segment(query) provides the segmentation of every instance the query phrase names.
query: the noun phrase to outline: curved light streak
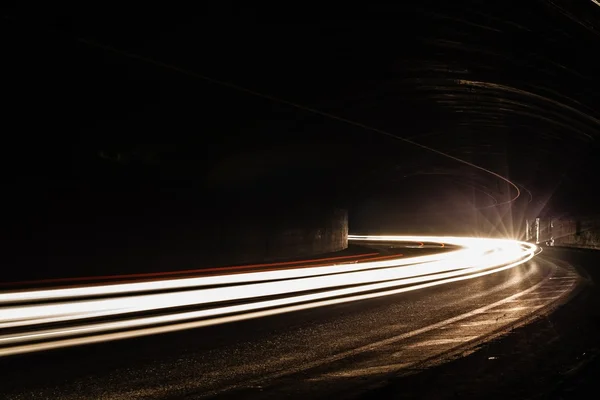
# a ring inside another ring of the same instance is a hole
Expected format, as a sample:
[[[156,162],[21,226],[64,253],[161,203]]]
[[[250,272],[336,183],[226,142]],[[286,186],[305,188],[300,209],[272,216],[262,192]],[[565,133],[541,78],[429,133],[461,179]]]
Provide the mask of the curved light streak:
[[[304,267],[275,271],[249,272],[227,275],[81,287],[8,292],[0,295],[0,329],[10,329],[12,333],[0,334],[0,356],[47,349],[198,327],[371,298],[385,296],[482,276],[515,267],[533,258],[537,249],[535,245],[515,240],[433,236],[350,236],[349,240],[373,242],[433,242],[459,246],[456,250],[425,256],[343,265]]]

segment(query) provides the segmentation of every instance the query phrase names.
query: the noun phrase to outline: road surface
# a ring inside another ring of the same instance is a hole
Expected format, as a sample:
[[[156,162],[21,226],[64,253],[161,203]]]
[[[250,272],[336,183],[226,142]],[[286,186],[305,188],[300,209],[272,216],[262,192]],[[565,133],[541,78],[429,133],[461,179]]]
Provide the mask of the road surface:
[[[570,264],[534,254],[536,250],[525,244],[501,242],[461,242],[448,237],[427,240],[422,246],[454,245],[454,249],[421,257],[393,257],[361,262],[347,262],[301,268],[271,269],[198,278],[182,292],[181,281],[170,288],[164,279],[157,289],[155,281],[134,282],[127,285],[75,286],[58,291],[23,291],[2,293],[3,353],[0,364],[4,378],[0,393],[6,399],[45,398],[78,399],[206,398],[298,398],[353,397],[372,389],[391,377],[421,370],[469,352],[477,345],[525,323],[539,313],[548,311],[567,300],[577,288],[580,278]],[[409,246],[392,238],[354,238],[364,244],[366,239],[381,258],[383,248]],[[138,324],[143,320],[185,315],[219,309],[199,320],[187,318],[158,325]],[[212,290],[213,306],[206,305],[206,290]],[[162,311],[155,305],[174,300]],[[228,307],[241,307],[234,313],[223,311]],[[420,247],[417,238],[412,238],[411,247]],[[93,325],[93,332],[77,331]],[[85,346],[66,347],[85,342]],[[260,284],[258,293],[251,288]],[[264,297],[266,287],[271,297]]]

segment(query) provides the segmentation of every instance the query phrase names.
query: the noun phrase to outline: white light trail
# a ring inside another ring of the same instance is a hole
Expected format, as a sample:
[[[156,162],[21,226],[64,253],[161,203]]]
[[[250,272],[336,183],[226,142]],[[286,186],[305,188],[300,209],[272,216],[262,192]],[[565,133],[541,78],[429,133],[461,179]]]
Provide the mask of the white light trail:
[[[0,294],[0,329],[12,329],[11,333],[0,335],[0,356],[72,345],[124,338],[221,323],[363,299],[388,295],[477,277],[514,267],[532,259],[536,250],[536,245],[512,240],[452,237],[390,236],[350,236],[350,240],[378,242],[435,242],[458,246],[458,249],[432,255],[380,261],[360,262],[356,264],[304,267],[275,271],[249,272],[239,274],[70,288],[21,291]],[[48,327],[48,323],[62,323],[62,327]],[[185,312],[175,309],[186,306]],[[102,317],[101,321],[89,319]]]

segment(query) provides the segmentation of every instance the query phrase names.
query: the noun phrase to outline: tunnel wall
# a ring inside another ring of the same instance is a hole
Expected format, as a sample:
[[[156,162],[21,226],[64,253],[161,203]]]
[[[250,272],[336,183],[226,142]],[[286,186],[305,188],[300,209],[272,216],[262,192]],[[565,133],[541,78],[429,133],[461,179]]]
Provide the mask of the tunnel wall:
[[[228,251],[218,252],[212,256],[215,263],[234,263],[275,260],[293,257],[301,257],[344,250],[348,243],[348,218],[346,210],[334,208],[325,210],[296,210],[290,215],[271,216],[257,220],[243,219],[243,226],[237,227],[225,225],[219,227],[219,237],[226,239],[220,243],[211,240],[216,249],[227,243]]]
[[[600,217],[588,217],[543,219],[539,219],[539,242],[544,243],[547,241],[552,241],[552,245],[557,246],[596,249],[600,249]],[[535,232],[531,232],[531,237],[535,241]],[[535,221],[532,225],[534,231],[536,228]]]
[[[54,207],[31,217],[27,222],[16,215],[10,239],[2,242],[4,258],[2,280],[8,281],[64,277],[174,271],[249,263],[257,263],[311,256],[346,249],[348,241],[348,215],[346,210],[326,204],[296,203],[278,198],[269,203],[264,201],[244,202],[237,198],[230,201],[209,202],[201,197],[194,197],[176,192],[170,193],[147,193],[143,196],[91,193],[89,199],[69,193]]]
[[[561,230],[554,241],[554,246],[563,246],[596,249],[600,249],[600,218],[596,217],[588,217],[570,220],[557,223]]]

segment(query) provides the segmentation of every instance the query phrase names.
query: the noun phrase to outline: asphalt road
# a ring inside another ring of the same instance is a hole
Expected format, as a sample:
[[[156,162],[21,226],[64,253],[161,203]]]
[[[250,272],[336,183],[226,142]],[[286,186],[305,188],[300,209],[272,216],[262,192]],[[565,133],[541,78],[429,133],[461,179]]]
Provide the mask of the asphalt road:
[[[179,332],[0,358],[0,397],[6,399],[58,398],[63,399],[190,399],[210,397],[229,398],[325,398],[334,395],[339,398],[350,398],[362,395],[403,374],[412,374],[469,353],[482,343],[504,334],[543,313],[549,312],[577,292],[581,279],[572,265],[555,258],[548,258],[542,253],[530,261],[514,268],[475,278],[393,295],[337,304]]]

